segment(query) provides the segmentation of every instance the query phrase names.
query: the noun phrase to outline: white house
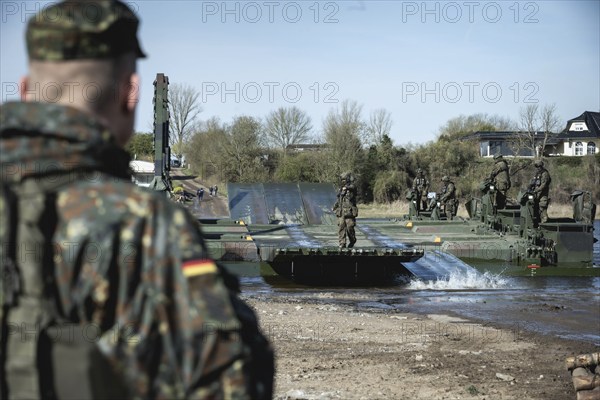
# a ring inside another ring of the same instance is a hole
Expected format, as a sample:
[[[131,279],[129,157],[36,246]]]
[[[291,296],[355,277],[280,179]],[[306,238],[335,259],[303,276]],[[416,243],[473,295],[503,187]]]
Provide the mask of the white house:
[[[580,156],[597,154],[600,143],[600,112],[586,111],[581,115],[568,121],[565,129],[560,133],[550,133],[546,139],[546,146],[543,150],[544,154],[550,156]],[[495,153],[505,156],[534,157],[532,149],[526,148],[520,148],[517,153],[510,142],[520,133],[516,131],[479,131],[464,138],[474,140],[479,143],[481,157],[492,157]],[[546,136],[544,132],[536,132],[535,136],[541,152],[541,144]]]
[[[586,111],[579,116],[568,121],[565,130],[556,136],[557,141],[556,148],[556,153],[567,156],[577,156],[592,155],[597,153],[600,142],[600,112],[594,112]]]

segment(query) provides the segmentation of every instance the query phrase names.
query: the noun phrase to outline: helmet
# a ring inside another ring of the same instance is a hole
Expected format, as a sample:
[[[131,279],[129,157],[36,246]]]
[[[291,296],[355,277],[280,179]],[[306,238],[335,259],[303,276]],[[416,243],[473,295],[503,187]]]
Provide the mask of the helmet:
[[[503,158],[501,154],[497,154],[493,156],[493,159],[496,160],[501,159]]]
[[[416,172],[418,174],[416,175],[421,175],[423,172],[424,171],[420,168],[418,168]]]
[[[543,160],[537,160],[534,162],[534,166],[537,167],[543,167],[544,165],[544,164]]]
[[[349,172],[342,173],[340,176],[341,181],[346,183],[349,184],[354,182],[354,177],[352,173],[352,172],[347,171]]]
[[[450,180],[448,176],[443,176],[441,180],[441,181],[445,182],[449,182]]]

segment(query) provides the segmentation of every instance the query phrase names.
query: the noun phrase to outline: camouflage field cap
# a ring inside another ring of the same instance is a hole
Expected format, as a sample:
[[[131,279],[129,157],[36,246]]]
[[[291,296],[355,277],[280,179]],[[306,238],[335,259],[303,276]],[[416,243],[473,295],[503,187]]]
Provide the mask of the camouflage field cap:
[[[441,180],[441,181],[446,182],[450,181],[449,177],[447,176],[443,176]]]
[[[537,160],[534,162],[534,166],[537,167],[542,167],[544,166],[544,162],[541,160]]]
[[[494,161],[495,160],[501,159],[504,157],[500,154],[497,154],[493,156]]]
[[[132,51],[139,58],[145,57],[137,38],[137,32],[139,20],[129,7],[120,1],[96,0],[88,1],[67,1],[53,4],[43,9],[29,20],[26,33],[27,47],[30,60],[51,61],[58,61],[88,59],[106,59],[113,58]]]

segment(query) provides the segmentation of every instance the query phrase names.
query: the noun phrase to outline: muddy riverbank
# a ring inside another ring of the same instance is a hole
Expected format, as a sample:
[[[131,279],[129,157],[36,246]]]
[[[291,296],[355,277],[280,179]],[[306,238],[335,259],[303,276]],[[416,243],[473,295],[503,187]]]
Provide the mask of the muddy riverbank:
[[[525,324],[503,326],[457,317],[450,313],[420,314],[379,307],[359,306],[311,298],[280,296],[265,296],[255,294],[244,297],[258,314],[263,329],[274,345],[277,356],[276,399],[525,399],[554,400],[575,399],[575,394],[569,374],[564,365],[565,357],[597,350],[597,346],[588,342],[576,341],[530,332]]]

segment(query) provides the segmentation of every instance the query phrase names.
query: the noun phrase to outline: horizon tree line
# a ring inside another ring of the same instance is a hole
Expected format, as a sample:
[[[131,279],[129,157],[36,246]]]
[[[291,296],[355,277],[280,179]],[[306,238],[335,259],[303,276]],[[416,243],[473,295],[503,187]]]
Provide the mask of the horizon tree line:
[[[322,133],[316,134],[311,118],[296,106],[276,108],[263,119],[248,115],[235,116],[229,123],[220,121],[216,116],[200,121],[199,116],[202,110],[198,103],[198,93],[188,86],[175,84],[170,87],[171,143],[175,154],[185,154],[190,167],[201,179],[213,183],[238,182],[242,183],[303,181],[338,183],[340,174],[350,171],[354,174],[360,201],[390,202],[403,198],[418,168],[426,170],[434,186],[444,174],[454,177],[463,195],[476,193],[483,172],[477,143],[463,138],[477,131],[513,131],[522,133],[511,140],[511,147],[533,149],[538,145],[536,132],[544,132],[543,145],[559,124],[555,105],[529,105],[521,109],[518,122],[497,115],[477,114],[452,118],[440,127],[436,139],[422,144],[395,145],[390,135],[393,124],[390,112],[385,109],[373,110],[367,119],[363,115],[363,106],[353,100],[345,100],[329,111],[322,124]],[[152,149],[150,134],[137,134],[131,142],[130,152],[142,155]],[[290,150],[292,145],[321,144],[317,151]]]

